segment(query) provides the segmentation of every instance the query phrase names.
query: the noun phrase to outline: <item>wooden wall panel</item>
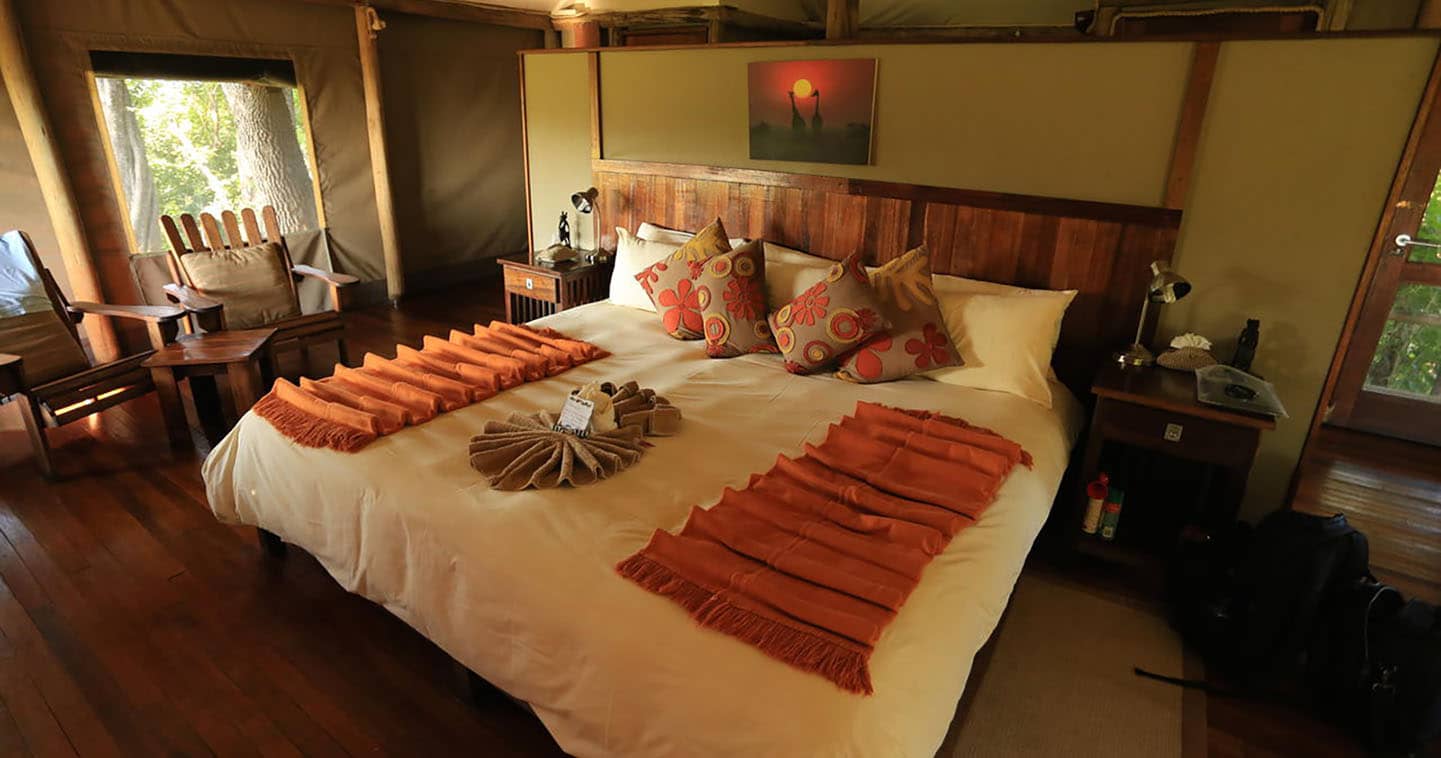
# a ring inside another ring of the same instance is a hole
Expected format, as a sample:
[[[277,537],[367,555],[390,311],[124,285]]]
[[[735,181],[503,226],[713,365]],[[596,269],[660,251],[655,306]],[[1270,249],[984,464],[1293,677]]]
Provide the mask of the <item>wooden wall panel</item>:
[[[860,250],[872,266],[897,257],[914,244],[927,243],[935,272],[1034,288],[1079,290],[1065,320],[1055,358],[1058,375],[1079,390],[1111,352],[1130,343],[1152,260],[1171,259],[1181,215],[1175,210],[769,172],[671,164],[599,160],[593,162],[595,185],[602,191],[600,210],[605,246],[613,250],[615,225],[635,229],[643,221],[693,231],[720,217],[731,237],[759,238],[836,260]]]

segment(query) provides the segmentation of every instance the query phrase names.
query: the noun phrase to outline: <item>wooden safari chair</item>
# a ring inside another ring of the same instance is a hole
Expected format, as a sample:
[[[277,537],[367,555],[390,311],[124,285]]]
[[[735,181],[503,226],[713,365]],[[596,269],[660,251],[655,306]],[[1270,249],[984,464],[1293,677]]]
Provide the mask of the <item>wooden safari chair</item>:
[[[232,329],[276,328],[271,345],[274,353],[302,350],[307,374],[311,370],[308,347],[316,343],[335,341],[341,363],[348,363],[342,315],[347,287],[359,281],[356,277],[292,263],[274,208],[266,205],[258,216],[252,209],[222,212],[219,220],[205,212],[198,219],[189,214],[180,215],[179,221],[167,215],[160,220],[172,248],[168,260],[172,281],[163,288],[171,300],[185,307],[192,315],[193,328],[204,333]],[[296,285],[304,276],[316,279],[328,285],[333,309],[311,314],[302,313]]]
[[[28,236],[18,230],[0,234],[0,403],[18,402],[40,472],[48,478],[55,476],[46,429],[58,427],[154,390],[149,371],[141,365],[145,358],[175,338],[186,311],[175,306],[124,306],[82,302],[68,303],[49,272],[43,267]],[[84,351],[76,326],[85,314],[132,319],[145,323],[150,337],[151,349],[107,364],[94,365]]]

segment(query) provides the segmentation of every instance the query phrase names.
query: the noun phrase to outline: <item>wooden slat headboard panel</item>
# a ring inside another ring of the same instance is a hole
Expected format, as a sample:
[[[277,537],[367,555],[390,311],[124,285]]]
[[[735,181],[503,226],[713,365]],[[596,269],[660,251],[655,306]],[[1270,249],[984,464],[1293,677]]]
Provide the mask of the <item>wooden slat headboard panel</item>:
[[[868,263],[880,264],[925,241],[930,247],[934,272],[1036,288],[1079,290],[1064,323],[1054,362],[1059,376],[1076,391],[1085,391],[1095,370],[1115,351],[1131,341],[1151,261],[1171,259],[1181,218],[1178,210],[753,170],[598,159],[593,164],[603,248],[614,250],[616,226],[634,230],[644,221],[692,231],[720,217],[731,237],[759,238],[837,260],[861,249]]]

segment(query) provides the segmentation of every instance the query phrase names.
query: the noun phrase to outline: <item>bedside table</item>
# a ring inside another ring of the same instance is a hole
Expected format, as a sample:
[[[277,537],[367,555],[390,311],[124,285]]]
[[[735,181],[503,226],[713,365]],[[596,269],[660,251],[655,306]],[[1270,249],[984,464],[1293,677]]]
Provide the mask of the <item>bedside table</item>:
[[[607,297],[613,258],[591,264],[580,260],[550,264],[534,263],[518,258],[500,258],[506,302],[506,320],[511,323],[523,323]]]
[[[1153,451],[1167,456],[1219,467],[1224,478],[1217,495],[1208,505],[1207,512],[1227,522],[1236,519],[1262,432],[1276,428],[1272,417],[1232,411],[1198,402],[1195,396],[1195,374],[1156,367],[1123,369],[1115,365],[1106,365],[1095,379],[1090,391],[1097,396],[1081,470],[1082,484],[1096,479],[1104,445],[1109,442]],[[1066,528],[1074,530],[1077,540],[1092,538],[1079,530],[1087,501],[1083,490],[1075,499],[1077,506]],[[1122,512],[1123,529],[1126,521],[1125,509],[1132,506],[1129,496]],[[1116,481],[1117,486],[1126,489],[1126,482]]]

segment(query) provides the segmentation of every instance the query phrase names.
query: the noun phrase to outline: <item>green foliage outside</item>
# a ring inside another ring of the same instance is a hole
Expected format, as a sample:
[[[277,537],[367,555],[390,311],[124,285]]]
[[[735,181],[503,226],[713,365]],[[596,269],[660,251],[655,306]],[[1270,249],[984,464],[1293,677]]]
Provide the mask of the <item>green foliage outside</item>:
[[[1392,311],[1392,319],[1387,321],[1365,381],[1368,386],[1432,397],[1441,402],[1441,287],[1412,283],[1399,287]],[[1441,177],[1439,175],[1422,218],[1418,239],[1441,243]],[[1441,249],[1416,247],[1409,248],[1409,261],[1441,266]]]
[[[177,216],[182,214],[239,207],[243,206],[236,152],[236,124],[219,82],[128,79],[126,85],[144,144],[146,158],[154,177],[158,199],[158,214]],[[290,91],[297,138],[302,150],[306,150],[306,134],[299,117],[299,91],[293,87]]]

